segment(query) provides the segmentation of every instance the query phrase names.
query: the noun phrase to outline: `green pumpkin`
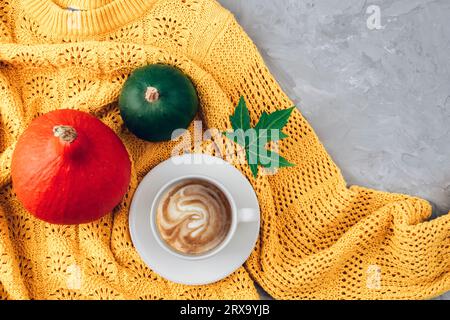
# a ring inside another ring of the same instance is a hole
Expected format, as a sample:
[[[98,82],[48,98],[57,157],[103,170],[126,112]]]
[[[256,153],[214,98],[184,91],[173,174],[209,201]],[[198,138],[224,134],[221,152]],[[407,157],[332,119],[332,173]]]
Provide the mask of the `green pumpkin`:
[[[171,139],[173,131],[180,128],[186,129],[195,117],[199,107],[199,101],[196,90],[189,78],[177,68],[168,65],[156,64],[142,67],[135,70],[129,77],[123,86],[119,101],[120,113],[128,129],[138,137],[148,141],[166,141]]]

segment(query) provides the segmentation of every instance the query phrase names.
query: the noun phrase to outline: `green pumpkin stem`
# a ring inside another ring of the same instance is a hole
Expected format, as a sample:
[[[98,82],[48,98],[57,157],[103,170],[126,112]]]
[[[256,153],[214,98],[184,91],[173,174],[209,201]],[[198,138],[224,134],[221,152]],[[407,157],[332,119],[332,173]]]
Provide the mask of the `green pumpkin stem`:
[[[59,138],[63,142],[72,143],[77,137],[77,133],[75,129],[73,127],[64,125],[60,125],[53,127],[53,130],[54,136]]]
[[[148,86],[145,95],[145,99],[150,103],[157,101],[159,98],[159,91],[155,88],[150,86],[149,88]]]

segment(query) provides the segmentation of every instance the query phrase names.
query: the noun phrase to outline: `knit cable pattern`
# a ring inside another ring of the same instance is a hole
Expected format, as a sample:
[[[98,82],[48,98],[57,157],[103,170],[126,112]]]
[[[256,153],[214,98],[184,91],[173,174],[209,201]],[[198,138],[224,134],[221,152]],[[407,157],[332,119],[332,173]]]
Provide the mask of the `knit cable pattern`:
[[[280,170],[275,176],[260,175],[256,180],[239,154],[231,161],[251,182],[259,199],[262,217],[260,238],[254,251],[244,266],[224,280],[207,286],[187,286],[175,284],[161,278],[145,266],[132,245],[128,227],[128,211],[133,192],[144,175],[156,165],[169,157],[176,142],[150,143],[138,139],[126,130],[118,112],[117,99],[124,81],[133,69],[151,63],[166,63],[178,67],[191,77],[197,88],[201,102],[201,111],[197,119],[203,121],[204,128],[230,129],[229,117],[240,96],[244,96],[248,104],[253,125],[262,113],[293,106],[270,74],[256,48],[228,11],[212,0],[72,0],[39,0],[44,9],[39,11],[36,0],[0,0],[0,299],[258,299],[253,279],[276,299],[382,299],[428,298],[450,290],[450,214],[428,222],[432,208],[426,201],[409,196],[347,186],[339,170],[326,152],[313,130],[298,110],[294,112],[285,130],[289,137],[280,143],[280,153],[297,166]],[[26,212],[16,198],[11,185],[10,171],[11,155],[18,137],[34,118],[51,110],[63,108],[79,109],[93,114],[113,129],[126,145],[133,161],[132,180],[129,190],[120,205],[110,214],[96,222],[77,226],[59,226],[41,222]],[[214,137],[214,144],[220,148],[211,148],[206,144],[191,151],[221,155],[224,138]],[[71,30],[66,24],[74,17],[80,18],[82,30]],[[64,12],[69,3],[83,10],[73,15]],[[133,7],[121,14],[127,4]]]

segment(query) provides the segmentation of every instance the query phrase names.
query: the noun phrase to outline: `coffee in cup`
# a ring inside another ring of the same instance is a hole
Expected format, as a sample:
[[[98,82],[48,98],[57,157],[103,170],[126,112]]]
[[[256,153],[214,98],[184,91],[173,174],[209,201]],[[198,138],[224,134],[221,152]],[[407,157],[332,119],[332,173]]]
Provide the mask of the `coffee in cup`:
[[[233,215],[233,210],[227,197],[221,189],[211,182],[200,178],[189,178],[184,180],[178,181],[163,191],[156,204],[156,226],[161,238],[169,248],[184,255],[201,255],[206,254],[217,247],[226,239],[232,225]]]

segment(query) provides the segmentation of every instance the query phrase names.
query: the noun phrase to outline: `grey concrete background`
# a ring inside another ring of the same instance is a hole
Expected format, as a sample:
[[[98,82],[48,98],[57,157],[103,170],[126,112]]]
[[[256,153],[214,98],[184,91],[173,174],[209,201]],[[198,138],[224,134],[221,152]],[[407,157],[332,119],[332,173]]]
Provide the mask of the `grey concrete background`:
[[[314,128],[329,152],[340,167],[349,184],[355,184],[388,191],[417,195],[430,201],[435,209],[434,215],[446,214],[450,208],[450,0],[225,0],[218,0],[232,12],[259,48],[271,71]],[[450,292],[440,298],[450,300]]]

